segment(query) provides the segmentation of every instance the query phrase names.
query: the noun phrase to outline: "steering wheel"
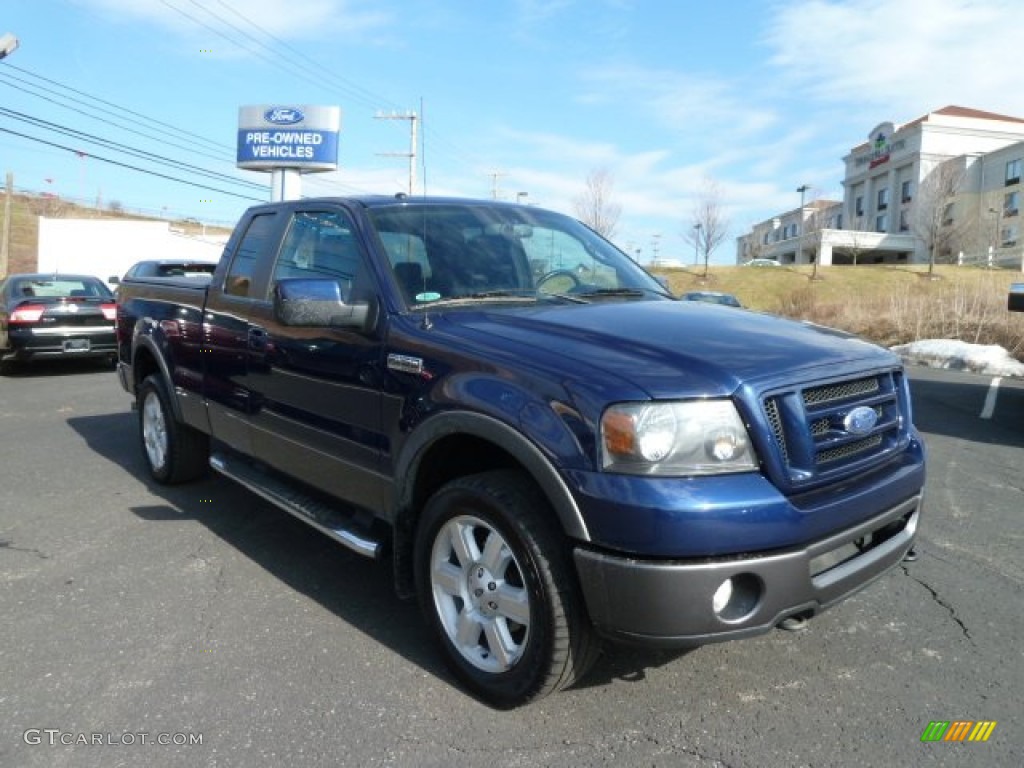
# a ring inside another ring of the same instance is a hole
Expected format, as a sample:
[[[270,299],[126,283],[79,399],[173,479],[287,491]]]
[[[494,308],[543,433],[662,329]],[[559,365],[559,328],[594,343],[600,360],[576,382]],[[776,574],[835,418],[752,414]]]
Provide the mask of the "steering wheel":
[[[548,272],[537,281],[536,290],[543,293],[553,292],[558,293],[570,293],[581,287],[583,283],[573,270],[566,269],[559,269]],[[571,284],[568,288],[560,290],[549,291],[545,291],[544,286],[549,282],[560,278],[564,278],[569,280]]]

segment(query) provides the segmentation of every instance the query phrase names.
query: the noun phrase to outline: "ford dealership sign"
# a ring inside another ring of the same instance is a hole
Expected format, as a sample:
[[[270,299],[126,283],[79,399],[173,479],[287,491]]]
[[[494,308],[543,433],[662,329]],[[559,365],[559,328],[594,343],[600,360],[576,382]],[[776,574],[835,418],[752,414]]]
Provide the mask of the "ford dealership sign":
[[[264,120],[269,123],[276,125],[291,125],[304,121],[304,115],[302,111],[298,109],[286,107],[275,107],[264,111]]]
[[[254,170],[296,169],[303,172],[336,170],[340,124],[340,107],[278,105],[240,107],[236,163],[239,168]]]

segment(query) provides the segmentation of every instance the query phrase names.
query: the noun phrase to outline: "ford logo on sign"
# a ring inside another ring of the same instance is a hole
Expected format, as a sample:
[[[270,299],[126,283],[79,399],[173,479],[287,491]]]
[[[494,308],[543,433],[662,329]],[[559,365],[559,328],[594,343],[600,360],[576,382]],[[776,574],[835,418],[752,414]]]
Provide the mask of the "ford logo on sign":
[[[843,425],[847,432],[857,435],[863,435],[869,433],[876,425],[878,421],[878,415],[873,408],[865,406],[860,406],[850,411],[843,420]]]
[[[301,122],[304,118],[303,113],[299,110],[294,108],[280,107],[275,107],[264,112],[264,120],[275,125],[289,125]]]

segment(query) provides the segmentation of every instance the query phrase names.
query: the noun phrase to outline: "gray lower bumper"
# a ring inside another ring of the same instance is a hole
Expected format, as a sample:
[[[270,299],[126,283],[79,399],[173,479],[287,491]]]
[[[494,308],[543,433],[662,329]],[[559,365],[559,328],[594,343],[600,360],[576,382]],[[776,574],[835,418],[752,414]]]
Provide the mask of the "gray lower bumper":
[[[913,545],[922,499],[917,495],[862,524],[829,537],[803,549],[758,556],[677,562],[638,560],[577,548],[574,558],[591,620],[602,634],[617,639],[664,647],[683,647],[734,639],[768,631],[789,615],[813,615],[853,594],[897,565]],[[719,590],[728,578],[735,589]],[[714,606],[716,591],[723,605]]]

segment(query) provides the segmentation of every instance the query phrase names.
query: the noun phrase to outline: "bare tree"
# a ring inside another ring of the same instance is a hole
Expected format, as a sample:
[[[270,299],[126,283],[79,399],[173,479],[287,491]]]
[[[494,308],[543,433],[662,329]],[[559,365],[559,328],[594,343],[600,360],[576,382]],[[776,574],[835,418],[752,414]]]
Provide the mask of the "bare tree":
[[[703,256],[704,268],[703,277],[707,277],[709,256],[726,238],[731,221],[724,215],[721,199],[721,187],[714,179],[706,178],[703,182],[694,206],[691,220],[682,233],[684,239],[695,246]]]
[[[602,168],[592,171],[587,177],[585,190],[574,201],[574,208],[577,218],[607,239],[613,239],[622,210],[621,206],[612,200],[613,178],[607,169]]]
[[[919,184],[916,203],[910,222],[911,229],[927,248],[929,264],[928,275],[932,278],[937,257],[947,258],[953,251],[953,246],[964,234],[971,221],[965,214],[957,216],[954,207],[964,179],[964,169],[953,159],[942,163],[930,171]]]
[[[865,232],[867,232],[865,220],[863,216],[857,216],[846,229],[847,234],[846,239],[847,244],[844,250],[850,257],[853,266],[857,266],[860,255],[867,250]]]

